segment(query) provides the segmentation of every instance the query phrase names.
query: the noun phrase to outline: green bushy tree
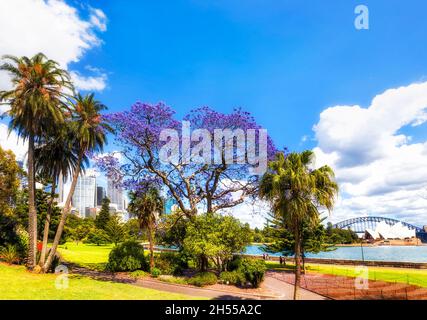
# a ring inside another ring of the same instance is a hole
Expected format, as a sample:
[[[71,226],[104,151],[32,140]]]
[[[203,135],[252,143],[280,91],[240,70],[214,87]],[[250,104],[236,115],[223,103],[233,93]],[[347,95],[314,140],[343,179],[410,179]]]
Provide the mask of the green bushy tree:
[[[96,228],[95,228],[91,230],[87,236],[85,243],[95,244],[98,246],[103,245],[101,244],[106,244],[110,243],[110,241],[108,235],[104,230]]]
[[[201,271],[206,271],[209,263],[212,263],[217,269],[220,272],[227,269],[227,264],[232,258],[234,253],[242,252],[246,245],[250,243],[250,233],[248,229],[236,219],[230,216],[225,216],[215,213],[209,213],[194,217],[188,225],[186,232],[186,236],[183,243],[184,251],[191,256],[195,258]]]
[[[145,257],[143,248],[138,242],[134,241],[126,241],[116,246],[110,253],[108,262],[106,268],[112,272],[125,271],[130,271],[141,270],[148,271],[148,264]]]

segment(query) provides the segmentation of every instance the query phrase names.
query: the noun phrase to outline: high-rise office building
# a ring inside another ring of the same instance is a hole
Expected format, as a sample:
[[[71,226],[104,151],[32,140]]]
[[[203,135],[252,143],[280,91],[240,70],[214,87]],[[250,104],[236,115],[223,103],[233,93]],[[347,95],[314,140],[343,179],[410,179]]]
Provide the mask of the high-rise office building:
[[[61,172],[58,178],[58,184],[57,191],[58,197],[57,199],[58,203],[63,203],[65,201],[64,198],[64,179],[62,174]]]
[[[106,197],[106,193],[105,188],[101,186],[97,186],[96,191],[96,206],[102,206],[102,200]]]
[[[78,179],[74,194],[72,200],[73,207],[75,207],[79,212],[81,217],[86,217],[90,215],[90,209],[96,207],[96,179],[95,175],[80,175]]]
[[[115,183],[115,182],[110,179],[108,179],[107,188],[107,196],[110,200],[110,203],[113,204],[117,205],[117,210],[124,210],[123,189]]]

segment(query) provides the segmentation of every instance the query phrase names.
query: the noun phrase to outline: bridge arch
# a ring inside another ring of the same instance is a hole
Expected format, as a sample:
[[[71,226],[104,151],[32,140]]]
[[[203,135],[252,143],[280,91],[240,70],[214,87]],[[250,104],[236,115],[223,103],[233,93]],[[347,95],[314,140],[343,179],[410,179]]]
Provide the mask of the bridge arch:
[[[333,225],[333,227],[342,229],[346,229],[350,228],[352,230],[357,233],[364,233],[366,229],[370,229],[374,230],[377,223],[382,222],[382,221],[386,223],[391,226],[400,222],[404,226],[411,230],[415,230],[417,232],[423,232],[423,229],[421,228],[405,222],[390,218],[383,217],[369,216],[364,217],[359,217],[345,220],[340,222]]]

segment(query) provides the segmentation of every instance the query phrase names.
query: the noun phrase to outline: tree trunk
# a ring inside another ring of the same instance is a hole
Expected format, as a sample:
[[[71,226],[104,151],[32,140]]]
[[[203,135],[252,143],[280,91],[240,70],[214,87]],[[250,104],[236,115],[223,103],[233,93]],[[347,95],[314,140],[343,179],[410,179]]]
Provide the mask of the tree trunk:
[[[28,205],[29,209],[28,216],[29,249],[28,252],[28,259],[27,263],[28,269],[32,270],[36,266],[37,242],[37,215],[35,203],[35,179],[34,156],[34,135],[30,134],[29,138],[28,153]]]
[[[208,264],[208,260],[205,255],[201,255],[200,260],[200,271],[203,272],[207,271]]]
[[[217,256],[216,261],[218,272],[218,274],[220,274],[222,270],[222,265],[220,257],[218,257]]]
[[[80,168],[83,157],[83,151],[81,151],[79,155],[77,164],[76,169],[74,172],[70,190],[66,200],[65,205],[62,211],[61,218],[59,223],[57,229],[53,243],[47,259],[43,267],[43,271],[46,272],[50,269],[54,257],[55,257],[58,245],[62,235],[67,217],[70,211],[71,207],[72,196],[73,196],[77,182],[80,172]]]
[[[154,267],[155,266],[154,261],[154,240],[152,226],[150,226],[149,225],[148,230],[149,236],[148,234],[149,241],[150,259],[150,269],[151,271]]]
[[[43,239],[42,249],[39,263],[40,267],[43,267],[46,257],[48,242],[49,231],[50,225],[51,216],[53,208],[54,199],[56,187],[56,172],[53,177],[53,181],[51,187],[51,196],[47,212],[46,217],[44,228]]]
[[[207,213],[212,213],[212,199],[210,195],[209,194],[206,198],[207,209]]]
[[[298,225],[295,231],[295,266],[296,266],[295,271],[295,275],[294,294],[294,300],[298,300],[299,298],[300,281],[301,273],[301,243],[299,226]]]
[[[301,244],[300,249],[301,251],[302,268],[301,272],[303,273],[301,274],[305,274],[306,271],[305,266],[305,255],[304,246]],[[303,242],[302,238],[301,240],[301,243]]]

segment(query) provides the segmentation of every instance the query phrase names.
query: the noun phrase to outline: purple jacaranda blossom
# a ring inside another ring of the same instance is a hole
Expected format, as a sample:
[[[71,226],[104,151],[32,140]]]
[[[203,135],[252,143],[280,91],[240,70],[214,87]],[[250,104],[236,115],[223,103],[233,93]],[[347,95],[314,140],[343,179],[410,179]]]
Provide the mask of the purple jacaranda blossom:
[[[259,177],[249,174],[249,164],[210,163],[206,164],[180,161],[176,163],[165,163],[159,160],[159,152],[166,142],[160,140],[160,133],[165,129],[174,129],[182,136],[181,128],[182,123],[175,118],[175,112],[168,106],[163,103],[152,104],[137,102],[127,111],[108,114],[104,118],[114,130],[115,144],[118,150],[113,154],[95,158],[98,168],[128,191],[135,192],[142,189],[146,185],[156,184],[176,201],[181,211],[189,216],[196,214],[202,207],[211,212],[233,207],[243,202],[246,197],[257,195]],[[191,130],[200,129],[207,129],[212,135],[215,129],[241,129],[245,131],[249,129],[261,129],[252,116],[241,109],[235,109],[229,114],[220,113],[208,107],[202,107],[193,110],[182,119],[191,123]],[[273,158],[276,151],[273,141],[267,136],[267,155],[269,159]]]

